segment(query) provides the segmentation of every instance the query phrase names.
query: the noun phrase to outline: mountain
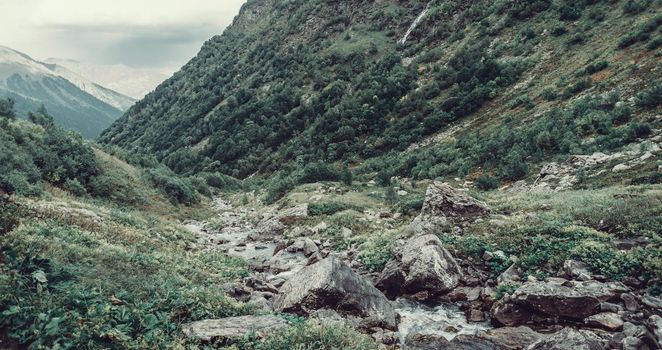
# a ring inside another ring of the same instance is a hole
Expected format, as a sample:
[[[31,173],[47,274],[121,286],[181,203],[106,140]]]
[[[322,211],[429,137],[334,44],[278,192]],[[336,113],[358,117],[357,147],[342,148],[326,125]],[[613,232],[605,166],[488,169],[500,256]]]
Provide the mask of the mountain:
[[[161,83],[167,79],[169,75],[157,70],[133,68],[122,64],[106,65],[87,63],[69,59],[49,58],[45,62],[59,65],[90,79],[98,84],[136,99],[140,99],[153,90]]]
[[[232,25],[221,35],[211,38],[187,65],[130,109],[101,136],[100,141],[157,157],[178,172],[216,171],[242,178],[256,174],[291,173],[306,164],[317,162],[348,164],[362,173],[374,171],[415,178],[428,178],[485,174],[506,182],[524,178],[540,163],[558,156],[614,149],[650,134],[650,129],[659,128],[659,94],[660,16],[651,2],[611,1],[566,2],[549,0],[496,2],[480,1],[287,1],[253,0],[244,5]]]
[[[96,84],[75,73],[55,64],[48,64],[34,60],[29,56],[9,48],[0,46],[0,95],[13,98],[16,102],[17,109],[20,116],[26,116],[28,112],[35,111],[42,103],[54,117],[58,124],[66,128],[78,131],[85,137],[94,138],[136,101],[131,98]]]

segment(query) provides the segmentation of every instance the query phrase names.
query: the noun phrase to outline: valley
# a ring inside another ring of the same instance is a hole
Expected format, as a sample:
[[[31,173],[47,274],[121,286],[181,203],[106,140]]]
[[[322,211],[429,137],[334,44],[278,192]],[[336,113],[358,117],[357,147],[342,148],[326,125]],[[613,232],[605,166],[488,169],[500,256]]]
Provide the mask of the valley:
[[[4,47],[11,59],[0,60],[0,73],[20,59],[21,73],[8,73],[4,85],[14,100],[0,97],[0,349],[286,349],[521,350],[586,349],[652,350],[662,348],[662,53],[662,4],[659,0],[407,1],[248,0],[225,32],[206,41],[198,55],[152,91],[143,85],[155,77],[148,72],[53,59],[44,64]],[[123,89],[138,101],[90,82],[78,73],[84,71]]]

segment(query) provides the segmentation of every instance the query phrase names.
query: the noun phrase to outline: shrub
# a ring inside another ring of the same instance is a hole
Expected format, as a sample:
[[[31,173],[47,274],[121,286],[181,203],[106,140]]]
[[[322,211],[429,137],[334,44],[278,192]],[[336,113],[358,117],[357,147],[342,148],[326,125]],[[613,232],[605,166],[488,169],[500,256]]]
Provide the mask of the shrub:
[[[15,119],[16,117],[15,110],[14,108],[15,102],[14,100],[10,98],[5,98],[7,99],[0,99],[0,117],[5,117],[11,119]]]
[[[627,0],[623,6],[623,13],[626,14],[636,14],[640,13],[644,11],[648,8],[649,4],[649,0]]]
[[[561,36],[567,33],[567,30],[563,24],[556,24],[551,30],[551,34],[554,36]]]
[[[19,206],[12,201],[9,196],[5,194],[0,191],[0,236],[1,236],[13,230],[19,223],[20,214],[19,210]]]
[[[341,175],[341,180],[345,185],[350,186],[352,185],[353,181],[353,175],[351,171],[348,167],[344,167],[342,172]]]
[[[265,197],[265,203],[270,204],[274,203],[286,195],[290,190],[294,189],[295,185],[294,181],[288,176],[277,178],[271,181],[267,189],[267,193]]]
[[[637,106],[641,107],[650,108],[654,108],[662,104],[662,85],[659,81],[655,81],[650,88],[644,90],[637,94],[635,102]]]
[[[206,180],[200,177],[190,177],[189,179],[192,185],[198,193],[208,198],[212,198],[213,194],[206,181]]]
[[[475,187],[483,191],[487,191],[492,190],[498,188],[499,184],[499,181],[494,177],[487,175],[482,175],[475,179]]]
[[[505,284],[501,284],[496,288],[495,293],[495,299],[498,300],[502,299],[506,294],[511,295],[519,288],[519,285],[514,283],[507,283]]]
[[[358,255],[359,259],[369,271],[376,272],[383,271],[384,267],[391,257],[391,252],[394,241],[393,236],[383,233],[381,234],[371,235],[369,239],[360,246]]]
[[[364,209],[358,206],[346,203],[338,202],[325,202],[321,203],[310,203],[308,207],[308,211],[310,216],[332,215],[338,212],[346,210],[352,210],[361,211]]]
[[[559,10],[559,19],[563,21],[573,21],[578,19],[581,18],[582,13],[582,9],[578,4],[574,3],[573,5],[569,5],[567,4],[562,6]]]
[[[400,201],[396,204],[395,209],[402,214],[409,215],[414,215],[419,212],[422,208],[424,203],[424,196],[420,195],[415,196],[410,196],[405,199]]]
[[[609,66],[608,62],[604,61],[600,61],[600,62],[590,64],[586,67],[584,73],[590,75],[596,73],[605,69],[609,67]]]
[[[162,166],[161,167],[146,170],[146,173],[149,179],[156,188],[160,189],[173,204],[179,204],[192,205],[198,202],[199,199],[195,190],[189,180],[179,177],[166,167]]]
[[[203,178],[206,182],[206,184],[217,189],[225,191],[229,191],[241,189],[242,185],[241,181],[233,177],[224,174],[218,173],[200,173],[199,176]]]
[[[85,187],[84,188],[77,179],[67,179],[64,184],[64,189],[65,189],[70,192],[76,196],[83,196],[87,193]]]
[[[544,99],[548,101],[552,101],[556,99],[558,96],[558,95],[553,87],[547,87],[543,89],[540,96]]]

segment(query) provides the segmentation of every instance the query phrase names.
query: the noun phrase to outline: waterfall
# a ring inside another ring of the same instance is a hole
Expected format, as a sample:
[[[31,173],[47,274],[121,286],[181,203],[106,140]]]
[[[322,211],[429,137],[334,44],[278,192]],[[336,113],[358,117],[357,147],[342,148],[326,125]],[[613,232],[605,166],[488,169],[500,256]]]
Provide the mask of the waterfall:
[[[416,28],[420,22],[422,20],[429,10],[430,6],[430,2],[428,2],[425,9],[424,9],[414,21],[409,28],[403,37],[398,42],[398,44],[405,44],[409,36]]]

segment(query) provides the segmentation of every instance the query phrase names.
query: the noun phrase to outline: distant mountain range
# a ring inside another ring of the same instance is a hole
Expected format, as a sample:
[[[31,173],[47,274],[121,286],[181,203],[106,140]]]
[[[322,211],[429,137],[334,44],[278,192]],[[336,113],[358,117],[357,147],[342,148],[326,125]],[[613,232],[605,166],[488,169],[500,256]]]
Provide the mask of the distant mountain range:
[[[139,69],[120,64],[108,65],[103,65],[81,62],[69,59],[49,58],[46,62],[64,67],[103,86],[136,99],[140,99],[153,90],[161,83],[167,79],[169,75],[157,70],[149,69]]]
[[[132,98],[95,83],[80,75],[58,64],[51,64],[38,61],[25,54],[6,47],[0,46],[0,97],[12,97],[16,102],[16,108],[19,116],[25,117],[28,112],[36,110],[42,103],[53,116],[57,124],[65,128],[80,132],[84,137],[93,138],[97,136],[136,101]]]

